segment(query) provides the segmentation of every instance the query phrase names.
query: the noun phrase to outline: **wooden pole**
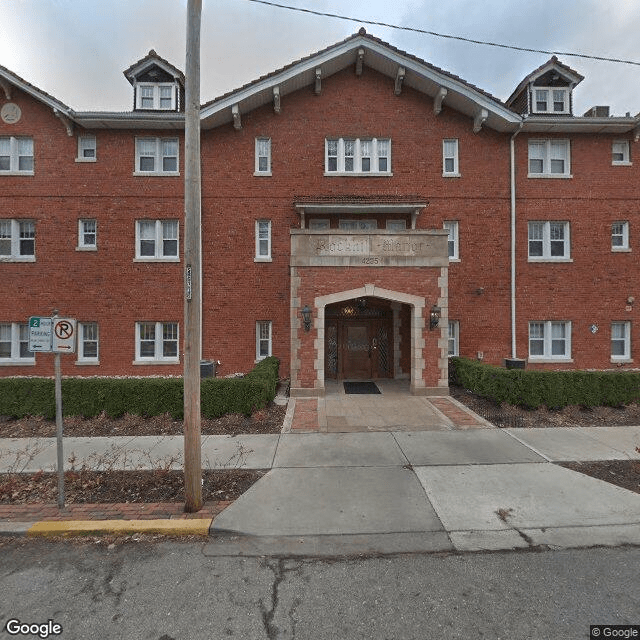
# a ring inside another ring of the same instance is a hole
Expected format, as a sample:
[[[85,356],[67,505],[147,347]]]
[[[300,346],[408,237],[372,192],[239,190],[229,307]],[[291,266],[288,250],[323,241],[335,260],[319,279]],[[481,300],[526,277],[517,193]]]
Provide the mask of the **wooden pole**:
[[[200,156],[200,46],[201,0],[188,0],[187,11],[187,22],[185,82],[185,213],[184,254],[185,275],[184,286],[184,455],[185,512],[196,512],[202,508],[201,427],[200,395],[201,319],[201,183]]]

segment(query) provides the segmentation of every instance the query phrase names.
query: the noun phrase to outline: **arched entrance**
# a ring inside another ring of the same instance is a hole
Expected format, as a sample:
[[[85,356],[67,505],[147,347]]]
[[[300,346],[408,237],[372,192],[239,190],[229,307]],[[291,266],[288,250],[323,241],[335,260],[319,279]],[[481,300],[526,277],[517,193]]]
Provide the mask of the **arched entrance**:
[[[374,379],[394,377],[394,315],[391,303],[386,300],[365,296],[329,305],[325,308],[325,377],[329,379]]]

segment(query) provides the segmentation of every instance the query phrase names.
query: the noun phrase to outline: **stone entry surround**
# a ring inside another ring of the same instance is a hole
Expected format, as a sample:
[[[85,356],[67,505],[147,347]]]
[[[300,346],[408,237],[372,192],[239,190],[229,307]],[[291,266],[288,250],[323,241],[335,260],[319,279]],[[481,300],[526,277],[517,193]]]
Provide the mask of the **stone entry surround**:
[[[320,232],[301,229],[291,229],[291,299],[290,314],[291,336],[291,397],[322,397],[325,392],[325,307],[329,305],[359,298],[379,298],[397,305],[408,305],[411,314],[410,339],[410,392],[415,395],[448,395],[448,258],[446,230],[411,230],[393,233],[383,230],[349,234],[334,230]],[[429,314],[433,304],[441,308],[440,326],[433,330],[429,329]],[[305,332],[300,312],[306,304],[312,311],[312,326],[310,332]]]

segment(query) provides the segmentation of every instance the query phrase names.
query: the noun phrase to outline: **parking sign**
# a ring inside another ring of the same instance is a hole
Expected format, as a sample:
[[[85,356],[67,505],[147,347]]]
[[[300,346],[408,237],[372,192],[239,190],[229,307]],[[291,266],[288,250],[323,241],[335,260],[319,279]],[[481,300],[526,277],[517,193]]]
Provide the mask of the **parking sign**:
[[[29,344],[28,348],[30,352],[50,352],[52,349],[52,343],[53,323],[51,318],[47,317],[29,317]]]

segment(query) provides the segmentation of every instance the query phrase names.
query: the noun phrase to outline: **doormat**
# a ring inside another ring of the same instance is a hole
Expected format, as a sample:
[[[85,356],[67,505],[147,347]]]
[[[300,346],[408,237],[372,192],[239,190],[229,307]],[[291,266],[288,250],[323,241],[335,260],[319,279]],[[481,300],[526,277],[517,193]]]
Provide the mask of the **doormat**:
[[[344,384],[345,394],[381,394],[380,390],[374,382],[368,381],[346,382],[345,380]]]

